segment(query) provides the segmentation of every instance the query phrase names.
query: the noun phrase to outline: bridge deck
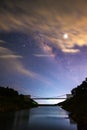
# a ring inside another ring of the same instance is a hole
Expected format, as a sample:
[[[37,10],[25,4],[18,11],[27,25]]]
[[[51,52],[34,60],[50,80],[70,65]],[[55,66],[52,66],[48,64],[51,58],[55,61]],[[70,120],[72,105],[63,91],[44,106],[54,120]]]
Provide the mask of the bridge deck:
[[[54,100],[57,99],[67,99],[65,98],[33,98],[31,99],[38,100],[43,100],[54,99]]]

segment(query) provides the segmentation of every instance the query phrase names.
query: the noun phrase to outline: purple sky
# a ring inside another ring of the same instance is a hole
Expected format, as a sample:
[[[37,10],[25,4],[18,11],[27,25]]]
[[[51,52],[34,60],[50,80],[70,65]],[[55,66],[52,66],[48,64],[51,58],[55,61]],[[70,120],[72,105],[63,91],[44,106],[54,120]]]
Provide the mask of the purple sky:
[[[30,94],[33,96],[52,97],[69,93],[75,87],[81,83],[87,76],[87,9],[86,4],[87,6],[87,1],[85,0],[55,0],[16,0],[18,1],[12,0],[3,0],[0,4],[0,85],[9,86],[17,90],[21,93],[26,94]]]

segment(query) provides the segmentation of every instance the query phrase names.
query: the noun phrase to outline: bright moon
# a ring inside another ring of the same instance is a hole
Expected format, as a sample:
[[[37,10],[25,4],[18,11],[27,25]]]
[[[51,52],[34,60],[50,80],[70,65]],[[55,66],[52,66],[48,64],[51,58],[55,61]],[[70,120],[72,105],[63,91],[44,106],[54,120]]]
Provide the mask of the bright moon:
[[[68,39],[68,34],[64,34],[63,37],[64,39]]]

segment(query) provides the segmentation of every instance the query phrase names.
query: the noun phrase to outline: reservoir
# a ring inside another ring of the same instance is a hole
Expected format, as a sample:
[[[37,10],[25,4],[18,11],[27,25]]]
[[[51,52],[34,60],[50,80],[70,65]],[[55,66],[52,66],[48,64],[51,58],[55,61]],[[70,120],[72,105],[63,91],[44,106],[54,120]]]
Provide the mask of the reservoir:
[[[0,130],[77,130],[77,124],[70,119],[68,115],[68,112],[64,110],[57,106],[38,106],[40,107],[29,109],[31,110],[23,110],[15,112],[6,113],[2,114],[1,112],[0,116]]]

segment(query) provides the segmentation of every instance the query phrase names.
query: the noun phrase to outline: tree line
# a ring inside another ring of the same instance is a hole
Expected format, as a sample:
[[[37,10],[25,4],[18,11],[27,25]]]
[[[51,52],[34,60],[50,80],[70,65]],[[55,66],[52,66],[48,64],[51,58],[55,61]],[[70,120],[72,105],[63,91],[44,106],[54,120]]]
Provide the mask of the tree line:
[[[65,100],[65,101],[58,104],[60,106],[64,109],[70,112],[70,116],[77,122],[83,124],[87,124],[87,77],[81,84],[71,90],[72,96],[71,98]]]
[[[0,112],[9,111],[13,111],[23,109],[29,109],[29,108],[38,106],[37,101],[36,103],[33,99],[29,98],[25,98],[26,96],[22,94],[19,94],[18,91],[14,90],[13,88],[5,87],[0,86]]]

